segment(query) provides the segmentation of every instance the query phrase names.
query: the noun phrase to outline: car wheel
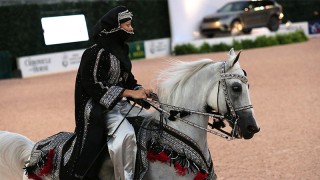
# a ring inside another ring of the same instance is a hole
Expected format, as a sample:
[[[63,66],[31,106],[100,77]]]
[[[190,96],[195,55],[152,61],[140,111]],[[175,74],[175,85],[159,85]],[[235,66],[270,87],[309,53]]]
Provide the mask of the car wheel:
[[[252,30],[252,28],[246,28],[241,31],[245,34],[250,34]]]
[[[243,28],[243,26],[241,22],[239,21],[234,21],[231,25],[231,32],[230,30],[231,35],[238,35],[242,32]]]
[[[280,24],[278,18],[276,16],[272,16],[269,21],[268,24],[268,29],[271,31],[277,31],[279,28]]]

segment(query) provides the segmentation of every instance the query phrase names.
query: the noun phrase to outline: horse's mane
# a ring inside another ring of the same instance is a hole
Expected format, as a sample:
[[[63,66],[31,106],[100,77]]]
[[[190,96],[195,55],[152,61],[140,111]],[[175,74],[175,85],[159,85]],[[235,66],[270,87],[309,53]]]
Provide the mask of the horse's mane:
[[[210,64],[214,64],[215,62],[213,60],[209,59],[202,59],[202,60],[187,62],[176,60],[171,62],[172,66],[171,67],[160,72],[158,76],[158,93],[161,102],[166,103],[172,104],[176,104],[179,99],[176,98],[180,96],[181,96],[181,92],[186,88],[185,85],[189,79],[193,76],[196,76],[198,72],[208,65]]]

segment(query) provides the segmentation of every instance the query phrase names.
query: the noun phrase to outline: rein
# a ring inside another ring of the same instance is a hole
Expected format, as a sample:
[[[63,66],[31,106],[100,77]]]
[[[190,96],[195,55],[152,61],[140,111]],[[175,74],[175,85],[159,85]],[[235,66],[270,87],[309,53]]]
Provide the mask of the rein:
[[[209,129],[205,128],[202,127],[196,124],[179,117],[176,117],[175,115],[175,119],[177,119],[185,123],[195,127],[202,130],[207,131],[207,132],[218,136],[227,139],[229,139],[229,136],[227,136]],[[170,112],[167,111],[160,107],[162,105],[166,106],[167,105],[162,103],[155,101],[151,101],[146,99],[145,101],[148,103],[153,107],[160,112],[170,116],[171,115]],[[218,115],[207,113],[199,112],[191,110],[190,110],[190,114],[192,111],[192,114],[197,114],[214,117],[218,116],[221,117]],[[169,105],[171,108],[183,109],[188,112],[189,110],[187,109],[182,108]]]

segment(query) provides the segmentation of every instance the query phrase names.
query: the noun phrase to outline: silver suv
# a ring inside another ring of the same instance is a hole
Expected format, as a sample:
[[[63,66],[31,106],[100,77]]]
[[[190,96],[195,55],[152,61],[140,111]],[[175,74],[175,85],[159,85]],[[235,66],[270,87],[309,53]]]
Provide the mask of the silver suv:
[[[267,27],[271,31],[277,31],[283,17],[282,10],[282,6],[273,0],[255,0],[251,1],[236,1],[228,3],[218,10],[215,14],[205,17],[201,23],[200,28],[201,34],[207,37],[213,37],[216,33],[227,32],[236,35],[242,32],[246,34],[251,33],[252,28],[263,27]]]

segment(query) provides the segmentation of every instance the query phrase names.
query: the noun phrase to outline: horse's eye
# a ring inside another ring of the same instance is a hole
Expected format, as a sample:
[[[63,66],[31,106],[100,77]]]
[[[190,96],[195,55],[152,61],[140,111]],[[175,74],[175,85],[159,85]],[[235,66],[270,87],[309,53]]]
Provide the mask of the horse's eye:
[[[232,86],[233,91],[237,92],[241,92],[242,91],[242,87],[240,83],[234,83]]]

